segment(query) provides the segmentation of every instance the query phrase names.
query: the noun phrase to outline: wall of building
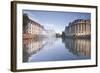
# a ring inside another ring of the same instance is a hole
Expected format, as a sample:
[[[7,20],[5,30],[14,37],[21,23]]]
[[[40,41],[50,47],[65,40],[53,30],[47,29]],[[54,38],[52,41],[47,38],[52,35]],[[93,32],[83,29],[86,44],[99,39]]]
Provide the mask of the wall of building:
[[[25,25],[25,27],[23,27],[23,34],[24,36],[22,37],[27,38],[33,38],[39,36],[41,33],[42,35],[43,30],[44,32],[44,27],[42,25],[35,21],[28,18],[28,17],[27,15],[27,20],[23,19],[24,23],[23,21],[23,25]],[[24,15],[25,15],[25,14],[24,13]],[[24,16],[23,17],[24,19]]]
[[[65,36],[70,37],[89,37],[91,34],[91,25],[90,20],[78,19],[77,20],[73,20],[75,21],[69,23],[69,26],[66,26],[65,31]]]

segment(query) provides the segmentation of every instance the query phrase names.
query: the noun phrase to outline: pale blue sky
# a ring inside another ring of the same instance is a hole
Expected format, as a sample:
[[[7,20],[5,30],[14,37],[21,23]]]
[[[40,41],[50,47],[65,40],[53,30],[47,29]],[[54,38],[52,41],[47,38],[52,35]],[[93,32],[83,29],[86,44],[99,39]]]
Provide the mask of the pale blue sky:
[[[62,33],[60,32],[64,31],[66,26],[68,26],[69,22],[71,22],[77,19],[91,19],[91,14],[90,13],[86,13],[72,12],[60,12],[56,11],[58,12],[54,11],[44,11],[30,10],[23,10],[23,14],[24,13],[28,14],[29,18],[39,23],[44,26],[45,29],[52,29],[56,31],[54,32]]]

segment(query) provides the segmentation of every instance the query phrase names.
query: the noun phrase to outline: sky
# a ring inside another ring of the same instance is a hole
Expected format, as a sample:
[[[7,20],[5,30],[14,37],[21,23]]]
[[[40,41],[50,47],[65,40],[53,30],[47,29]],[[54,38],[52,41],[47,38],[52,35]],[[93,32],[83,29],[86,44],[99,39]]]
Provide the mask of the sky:
[[[39,23],[44,26],[45,29],[49,30],[53,30],[57,33],[62,33],[62,31],[64,31],[66,26],[68,26],[70,22],[72,22],[77,19],[91,19],[91,14],[89,13],[84,13],[80,12],[82,13],[76,12],[65,12],[51,11],[46,11],[32,10],[23,10],[23,14],[26,13],[30,19],[35,21]]]

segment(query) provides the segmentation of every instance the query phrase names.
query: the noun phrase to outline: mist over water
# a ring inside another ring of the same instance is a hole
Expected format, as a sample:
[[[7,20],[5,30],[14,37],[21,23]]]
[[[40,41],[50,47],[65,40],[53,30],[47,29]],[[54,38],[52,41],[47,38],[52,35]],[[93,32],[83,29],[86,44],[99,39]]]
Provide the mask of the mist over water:
[[[23,62],[39,62],[43,61],[41,62],[50,61],[60,61],[67,60],[65,61],[70,60],[80,60],[91,59],[91,46],[90,42],[91,43],[90,39],[77,39],[61,38],[62,37],[58,38],[53,36],[53,37],[42,38],[38,38],[36,41],[36,39],[24,40],[23,49]]]

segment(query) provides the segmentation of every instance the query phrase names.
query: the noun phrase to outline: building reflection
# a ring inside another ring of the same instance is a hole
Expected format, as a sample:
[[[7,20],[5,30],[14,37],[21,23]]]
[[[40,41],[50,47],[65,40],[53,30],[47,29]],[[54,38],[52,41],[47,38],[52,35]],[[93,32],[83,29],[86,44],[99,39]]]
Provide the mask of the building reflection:
[[[29,39],[27,40],[23,39],[23,62],[28,62],[30,57],[33,55],[38,53],[44,49],[44,46],[46,48],[50,47],[48,48],[53,47],[50,45],[54,45],[56,40],[58,39],[54,37],[50,38],[52,37],[48,38],[41,38]]]
[[[38,52],[44,47],[45,43],[43,40],[44,39],[39,38],[35,39],[37,38],[33,39],[31,39],[23,40],[23,62],[27,62],[29,57],[32,55],[37,53]]]
[[[49,48],[53,46],[59,46],[59,47],[61,46],[54,42],[56,41],[60,39],[61,39],[61,38],[34,38],[36,39],[31,39],[23,40],[23,62],[29,62],[29,58],[33,56],[32,55],[39,53],[41,50],[43,53],[43,49],[45,54],[45,52],[44,48]],[[76,56],[79,56],[83,58],[84,57],[90,59],[91,57],[91,40],[89,39],[76,39],[66,38],[62,38],[62,39],[62,43],[61,41],[58,41],[59,43],[63,45],[64,43],[65,47],[66,50],[67,48],[68,52]],[[64,45],[63,47],[60,49],[64,48]],[[57,51],[59,50],[55,50],[53,51]],[[55,48],[57,47],[52,47]],[[61,52],[63,52],[62,50]],[[40,53],[39,55],[41,55]]]
[[[66,48],[69,49],[69,52],[73,53],[74,55],[81,56],[79,55],[84,56],[90,58],[91,58],[91,43],[90,39],[75,39],[63,38],[62,41],[64,43]]]

